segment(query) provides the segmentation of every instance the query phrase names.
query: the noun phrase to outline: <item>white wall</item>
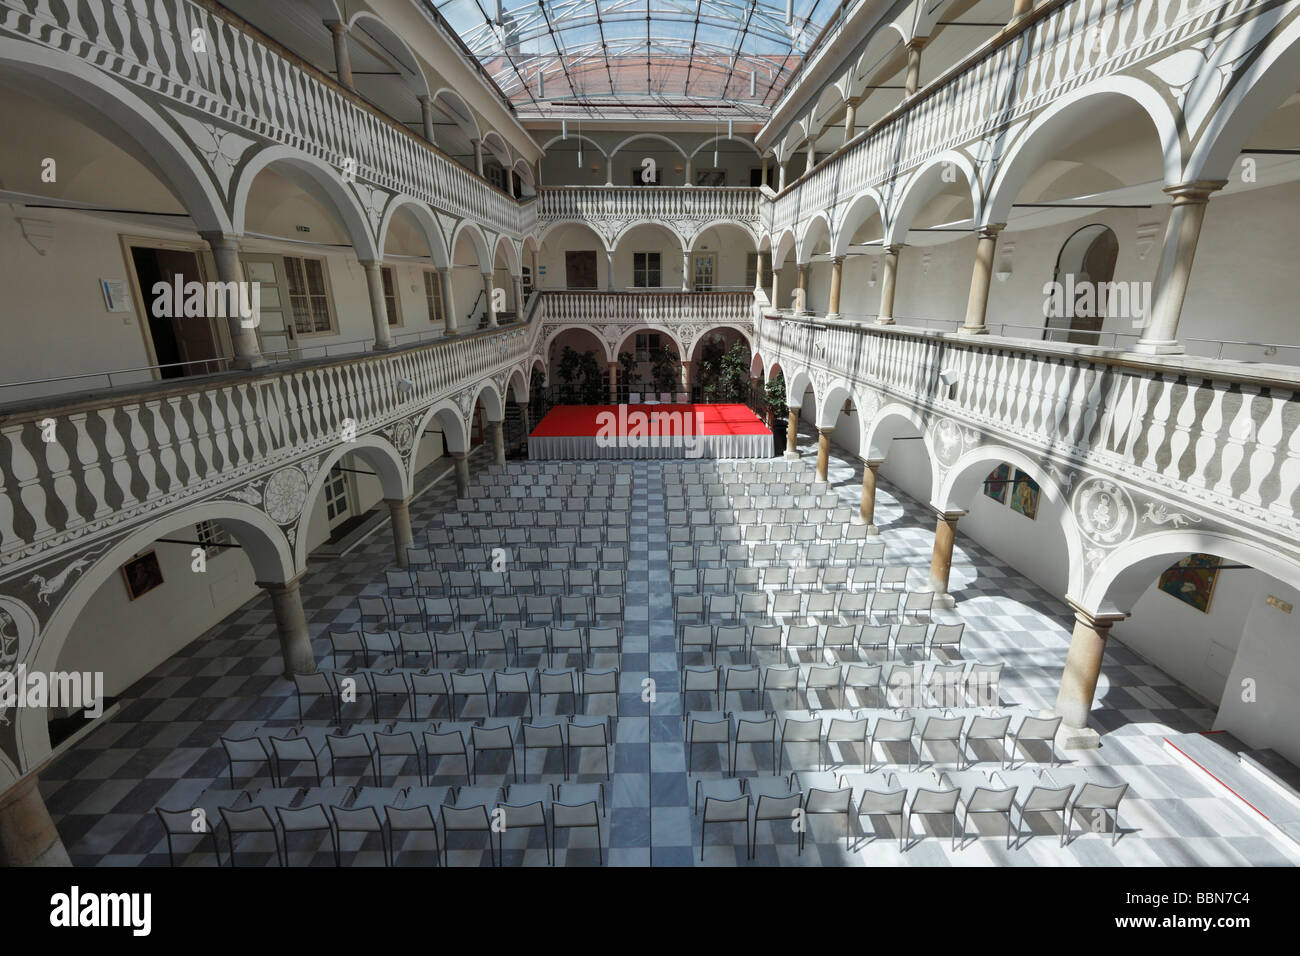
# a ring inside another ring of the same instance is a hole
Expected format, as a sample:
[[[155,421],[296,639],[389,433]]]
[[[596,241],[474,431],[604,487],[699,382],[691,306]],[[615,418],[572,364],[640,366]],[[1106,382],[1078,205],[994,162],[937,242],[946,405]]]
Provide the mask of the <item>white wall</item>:
[[[1254,749],[1271,748],[1293,763],[1300,765],[1300,675],[1300,589],[1268,578],[1265,586],[1258,591],[1246,609],[1245,632],[1225,687],[1214,729],[1230,731]],[[1292,613],[1286,613],[1267,604],[1266,599],[1270,594],[1293,606]],[[1255,683],[1255,701],[1243,701],[1243,683],[1246,679]]]

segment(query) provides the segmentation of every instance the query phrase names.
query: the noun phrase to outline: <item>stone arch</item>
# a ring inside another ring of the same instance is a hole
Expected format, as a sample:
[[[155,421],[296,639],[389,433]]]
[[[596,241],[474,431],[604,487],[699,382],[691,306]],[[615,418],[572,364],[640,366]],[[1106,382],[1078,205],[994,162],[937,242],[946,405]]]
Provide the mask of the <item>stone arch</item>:
[[[727,218],[720,218],[710,220],[695,231],[686,244],[686,251],[695,252],[696,243],[708,232],[712,229],[722,227],[733,227],[743,233],[751,245],[746,251],[759,251],[759,240],[750,225],[738,220]]]
[[[539,343],[544,354],[549,356],[551,346],[560,335],[570,331],[581,331],[593,337],[605,356],[606,363],[617,361],[617,353],[611,354],[611,347],[598,328],[588,324],[567,322],[555,328]],[[543,361],[544,369],[549,380],[549,369]]]
[[[786,401],[789,408],[803,410],[803,397],[809,389],[813,388],[813,406],[811,410],[815,416],[817,405],[817,394],[808,370],[804,368],[797,368],[785,371],[786,383]]]
[[[875,189],[867,189],[854,198],[841,216],[831,244],[831,256],[842,256],[846,254],[852,238],[859,228],[876,214],[881,216],[883,226],[888,226],[884,221],[884,200]]]
[[[758,148],[754,142],[746,137],[735,135],[731,136],[721,135],[716,135],[710,137],[697,146],[690,154],[689,158],[694,159],[694,157],[703,151],[710,145],[716,142],[738,142],[750,148],[755,154],[761,158],[761,154]]]
[[[482,140],[484,147],[488,149],[505,170],[510,170],[513,165],[513,158],[509,147],[504,138],[496,130],[489,130],[483,134]]]
[[[671,341],[677,353],[679,361],[689,361],[689,354],[676,332],[667,326],[658,324],[646,323],[619,330],[620,336],[617,343],[608,354],[608,361],[613,362],[617,361],[624,345],[638,333],[646,331],[651,331],[664,335]]]
[[[485,380],[476,388],[474,396],[474,404],[470,406],[471,412],[475,405],[482,401],[487,420],[494,422],[502,421],[504,417],[504,401],[502,395],[498,392],[494,383],[490,380]]]
[[[1227,43],[1218,46],[1215,60],[1203,66],[1185,94],[1186,113],[1197,113],[1201,101],[1215,97],[1218,105],[1196,142],[1183,177],[1187,181],[1229,179],[1233,165],[1248,137],[1296,91],[1296,78],[1300,71],[1300,17],[1294,17],[1262,50],[1230,78],[1227,90],[1219,92],[1221,65],[1241,56],[1237,44]],[[1260,16],[1270,18],[1278,14],[1268,13]],[[1252,30],[1260,23],[1252,22]]]
[[[429,408],[414,431],[413,448],[417,448],[429,426],[436,420],[441,427],[446,451],[452,453],[464,453],[469,451],[469,436],[462,411],[453,399],[444,399]],[[413,469],[416,458],[413,453],[410,465]]]
[[[465,136],[471,140],[480,138],[480,128],[477,118],[462,96],[451,88],[443,87],[432,96],[433,103],[438,104],[445,99],[446,105],[440,106],[455,122]]]
[[[825,212],[817,212],[805,223],[796,247],[796,261],[800,264],[805,264],[810,261],[813,248],[820,239],[824,237],[829,245],[831,238],[831,223]]]
[[[533,355],[528,366],[528,374],[531,385],[531,377],[532,373],[540,368],[543,378],[544,383],[549,384],[549,367],[544,353]]]
[[[513,241],[508,236],[504,235],[499,236],[493,252],[493,265],[495,269],[498,256],[502,259],[509,274],[516,277],[520,275],[520,262],[517,250]]]
[[[848,89],[849,97],[856,97],[865,92],[865,88],[880,66],[895,49],[907,43],[910,38],[903,27],[896,21],[891,21],[877,29],[855,62]]]
[[[818,403],[816,414],[815,423],[818,428],[832,428],[836,426],[840,410],[845,402],[855,397],[850,384],[842,380],[837,379],[829,383]]]
[[[863,432],[859,450],[862,458],[872,460],[887,460],[892,442],[895,438],[921,436],[932,463],[932,473],[934,458],[929,437],[926,431],[924,418],[914,409],[900,403],[892,402],[883,406],[869,419],[863,415]]]
[[[1137,79],[1116,76],[1098,79],[1051,102],[1021,130],[1014,143],[997,159],[996,168],[983,209],[977,201],[975,206],[979,224],[1005,223],[1017,196],[1030,176],[1048,160],[1094,131],[1115,113],[1106,104],[1121,100],[1137,104],[1151,120],[1162,149],[1166,184],[1175,184],[1182,178],[1181,150],[1177,119],[1163,98],[1154,88]]]
[[[506,395],[512,398],[515,403],[526,403],[528,399],[528,380],[524,365],[511,370],[506,387]]]
[[[1077,586],[1081,606],[1095,612],[1107,606],[1127,612],[1162,571],[1186,555],[1194,553],[1214,554],[1233,563],[1245,564],[1282,582],[1300,582],[1300,561],[1235,533],[1219,531],[1165,530],[1129,540],[1102,560],[1085,585],[1072,579],[1072,590]]]
[[[750,377],[761,379],[766,382],[767,380],[767,368],[763,358],[757,349],[754,349],[751,356]],[[777,367],[774,364],[773,368]]]
[[[298,519],[294,550],[296,567],[306,567],[308,552],[308,532],[313,510],[321,494],[331,468],[346,455],[354,455],[372,467],[381,484],[383,498],[388,499],[407,499],[411,493],[411,475],[396,448],[380,433],[371,433],[357,436],[354,442],[339,443],[326,454],[309,485],[302,513]]]
[[[969,157],[957,150],[949,150],[933,158],[919,168],[910,176],[887,218],[889,224],[884,237],[886,245],[905,243],[908,231],[917,214],[933,199],[943,191],[945,170],[952,166],[961,171],[969,188],[973,216],[979,217],[981,207],[978,171]]]
[[[185,208],[199,232],[235,233],[234,226],[213,171],[182,143],[174,127],[123,84],[71,54],[12,38],[0,38],[0,78],[11,81],[15,87],[49,100],[132,155],[161,180]]]
[[[415,96],[427,96],[430,92],[428,81],[420,65],[420,61],[408,44],[377,15],[364,11],[358,11],[348,21],[348,30],[364,32],[382,48],[384,57],[396,67],[405,84]]]
[[[145,525],[136,528],[94,558],[92,563],[73,584],[35,639],[24,660],[29,670],[48,672],[56,669],[62,652],[78,618],[94,594],[105,581],[118,574],[121,565],[159,538],[176,529],[212,520],[225,528],[240,545],[253,568],[256,581],[283,583],[292,580],[302,567],[295,562],[291,546],[281,529],[259,508],[233,500],[210,500],[174,510]],[[20,764],[25,769],[39,765],[51,752],[46,711],[41,709],[18,708],[16,733]]]
[[[234,194],[233,205],[233,225],[237,234],[244,235],[249,192],[259,172],[274,166],[288,169],[291,177],[300,187],[322,199],[339,219],[349,237],[358,258],[363,261],[376,261],[379,257],[378,248],[365,211],[355,193],[344,184],[340,171],[318,158],[285,146],[271,146],[261,150],[247,163],[241,172]]]
[[[638,132],[624,139],[607,154],[610,161],[629,144],[641,139],[652,139],[666,144],[685,158],[689,158],[683,148],[672,139],[662,134],[650,132]]]
[[[612,251],[617,251],[619,245],[628,233],[638,228],[646,226],[654,226],[673,236],[679,245],[679,250],[684,253],[687,249],[687,240],[677,229],[663,220],[645,217],[633,220],[624,224],[612,238],[607,248]]]
[[[449,245],[451,260],[454,266],[454,257],[461,237],[467,237],[475,253],[476,262],[480,272],[489,271],[494,267],[494,255],[486,237],[481,228],[469,219],[461,221],[456,227]]]
[[[539,246],[545,243],[546,237],[556,229],[577,227],[585,230],[591,234],[597,241],[601,250],[605,252],[611,251],[613,247],[602,234],[588,223],[574,220],[559,220],[553,221],[542,228],[536,239]],[[653,222],[653,220],[641,220],[638,222]]]
[[[545,152],[554,144],[572,139],[583,141],[596,149],[602,157],[608,158],[608,155],[597,141],[584,134],[570,133],[566,136],[562,132],[547,140],[542,147],[542,151]]]
[[[786,256],[796,248],[796,237],[793,229],[787,228],[778,237],[772,248],[772,265],[774,270],[778,270],[784,266]]]
[[[434,265],[439,268],[449,268],[451,261],[446,242],[436,218],[428,205],[407,195],[394,196],[385,210],[378,229],[377,246],[381,252],[386,248],[387,234],[395,216],[400,212],[409,214],[414,221],[419,232],[427,242]]]
[[[1083,562],[1083,543],[1069,504],[1069,487],[1062,485],[1051,470],[1016,448],[999,444],[982,444],[965,452],[946,470],[933,469],[932,507],[941,512],[967,511],[988,474],[999,464],[1005,462],[1032,476],[1043,496],[1061,509],[1060,527],[1066,540],[1068,577],[1072,587],[1081,574]]]

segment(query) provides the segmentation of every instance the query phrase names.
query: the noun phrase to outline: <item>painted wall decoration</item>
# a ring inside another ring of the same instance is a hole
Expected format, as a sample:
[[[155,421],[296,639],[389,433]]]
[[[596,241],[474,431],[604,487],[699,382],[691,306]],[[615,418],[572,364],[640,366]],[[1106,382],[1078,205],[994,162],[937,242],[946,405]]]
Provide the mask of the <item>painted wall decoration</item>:
[[[1195,553],[1189,555],[1163,572],[1158,581],[1159,589],[1173,596],[1203,613],[1208,613],[1218,576],[1221,558],[1211,555]]]
[[[133,558],[121,567],[121,570],[130,600],[134,601],[163,583],[163,574],[155,551],[150,550]]]
[[[1039,484],[1022,471],[1016,469],[1015,476],[1015,482],[1012,487],[1010,505],[1011,509],[1026,516],[1032,520],[1036,519],[1041,492]]]
[[[1001,504],[1005,504],[1007,499],[1007,492],[1010,481],[1011,466],[1005,462],[997,466],[986,478],[983,487],[983,493],[988,497]]]

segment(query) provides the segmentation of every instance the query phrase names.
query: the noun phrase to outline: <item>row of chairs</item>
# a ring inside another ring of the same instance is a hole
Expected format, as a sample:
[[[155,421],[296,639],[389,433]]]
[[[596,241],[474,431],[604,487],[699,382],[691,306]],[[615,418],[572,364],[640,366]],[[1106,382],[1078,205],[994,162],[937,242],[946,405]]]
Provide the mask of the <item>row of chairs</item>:
[[[927,707],[997,706],[1000,702],[1000,681],[1003,663],[987,664],[973,661],[968,669],[965,662],[933,665],[927,675],[924,662],[867,663],[794,665],[684,666],[681,671],[682,707],[684,714],[689,694],[713,694],[717,706],[724,707],[732,694],[755,693],[762,701],[777,692],[802,696],[806,705],[813,691],[818,692],[818,701],[837,693],[843,705],[847,705],[849,690],[855,691],[863,702],[871,695],[885,707]]]
[[[881,566],[865,564],[853,566],[830,566],[826,565],[796,566],[778,565],[746,569],[712,566],[672,567],[671,586],[674,593],[696,591],[724,590],[739,591],[745,590],[778,591],[815,589],[865,592],[869,590],[888,589],[901,590],[907,587],[910,569],[907,565],[891,565]]]
[[[621,622],[617,624],[586,625],[540,624],[475,629],[469,632],[461,630],[353,630],[328,632],[334,666],[360,656],[364,667],[371,667],[373,662],[390,656],[402,664],[428,657],[436,667],[444,655],[479,661],[486,655],[499,654],[506,658],[513,643],[515,664],[524,653],[546,656],[551,664],[555,655],[573,653],[588,664],[596,653],[621,655],[623,634]]]
[[[569,696],[575,711],[587,709],[590,698],[608,695],[613,697],[616,716],[619,708],[619,668],[545,669],[418,668],[406,667],[381,669],[364,668],[293,675],[300,721],[312,704],[304,704],[304,697],[328,700],[336,721],[342,722],[342,704],[356,701],[360,695],[369,695],[373,719],[380,720],[380,699],[395,696],[399,701],[395,720],[405,708],[412,719],[418,719],[420,698],[428,697],[432,708],[437,699],[445,700],[449,715],[457,715],[456,698],[481,697],[489,714],[496,712],[503,697],[523,695],[528,716],[533,716],[533,696],[537,697],[539,712],[546,696]]]
[[[569,518],[567,523],[559,519],[572,512],[557,509],[550,511],[534,511],[448,512],[443,516],[441,527],[448,529],[469,528],[484,530],[494,529],[504,530],[510,528],[562,527],[583,528],[584,522]],[[630,512],[604,512],[611,518],[585,527],[588,532],[598,531],[613,539],[625,533],[630,521]],[[554,524],[541,516],[547,514],[560,516]]]
[[[542,594],[442,597],[400,597],[362,596],[357,599],[362,628],[404,630],[438,630],[440,625],[450,629],[481,625],[500,626],[504,623],[540,626],[563,622],[576,624],[607,623],[612,626],[621,625],[623,618],[621,574],[616,583],[607,583],[602,594]]]
[[[999,766],[1014,766],[1018,747],[1028,754],[1025,744],[1046,745],[1049,765],[1057,763],[1054,740],[1062,718],[1025,715],[1014,733],[1009,732],[1011,714],[971,715],[968,727],[966,714],[927,715],[918,727],[918,717],[910,715],[869,717],[858,712],[845,716],[810,715],[804,718],[788,714],[778,723],[778,717],[770,712],[690,712],[686,715],[688,774],[693,771],[694,748],[703,745],[724,746],[728,776],[733,775],[740,745],[770,745],[772,761],[780,773],[788,744],[804,744],[818,747],[818,769],[824,769],[830,746],[854,744],[862,748],[864,772],[871,772],[876,746],[881,746],[888,757],[888,745],[901,745],[907,748],[907,766],[921,765],[928,745],[933,759],[936,745],[947,745],[955,750],[958,770],[967,760],[974,764],[975,744],[997,745]]]
[[[427,555],[430,560],[417,562],[409,570],[415,573],[422,571],[444,574],[456,571],[479,574],[493,566],[495,558],[503,560],[512,568],[519,570],[567,569],[573,567],[586,567],[603,570],[620,570],[626,566],[628,553],[626,544],[613,546],[567,544],[569,545],[537,546],[521,545],[513,548],[506,554],[494,554],[494,550],[485,546],[439,546]],[[429,578],[430,583],[437,579]]]
[[[664,463],[663,469],[664,475],[685,476],[707,475],[711,476],[760,475],[778,474],[790,472],[810,472],[808,463],[800,459],[771,458],[769,459],[712,459],[700,461],[684,460],[672,460]]]
[[[389,596],[418,596],[427,597],[450,596],[524,596],[532,594],[547,594],[556,595],[571,592],[611,591],[623,587],[623,567],[562,568],[515,568],[509,571],[475,570],[466,569],[441,571],[390,569],[385,572],[385,589]]]
[[[824,783],[820,773],[801,788],[798,775],[696,782],[696,814],[700,814],[700,798],[704,801],[701,825],[701,861],[704,857],[705,834],[709,823],[744,823],[748,859],[755,857],[759,822],[789,821],[796,816],[843,816],[847,845],[851,845],[854,819],[897,818],[900,852],[915,846],[911,838],[915,818],[950,817],[953,849],[964,848],[972,817],[994,815],[1006,819],[1007,849],[1019,846],[1030,814],[1061,814],[1061,847],[1070,840],[1076,814],[1083,811],[1098,819],[1110,813],[1114,845],[1120,833],[1118,810],[1128,785],[1107,786],[1085,781],[1076,793],[1074,783],[1060,784],[1046,770],[1017,787],[997,771],[970,787],[968,796],[949,774],[935,774],[934,787],[916,786],[911,794],[893,772],[878,780],[846,774]],[[798,854],[805,847],[807,825],[798,831]],[[1013,811],[1019,811],[1019,823],[1013,821]],[[872,841],[878,837],[873,822]],[[1027,791],[1017,803],[1020,789]]]
[[[732,567],[750,566],[758,568],[777,565],[793,567],[827,565],[832,563],[832,549],[835,545],[830,541],[750,544],[737,540],[719,544],[716,535],[707,530],[696,537],[691,527],[669,529],[668,538],[674,564],[693,559],[699,564]],[[845,541],[860,543],[866,538],[865,533],[860,535],[846,534]],[[884,560],[871,557],[868,563],[877,563]],[[864,528],[860,524],[849,528]],[[864,560],[859,553],[859,563]],[[684,557],[689,553],[692,559]]]
[[[424,533],[430,548],[452,545],[467,547],[481,546],[490,548],[528,546],[544,547],[555,544],[577,545],[592,542],[594,538],[619,537],[618,529],[602,532],[598,529],[561,526],[541,522],[535,525],[496,527],[479,527],[431,528]],[[417,552],[426,549],[411,549],[418,553],[407,557],[425,558]],[[424,564],[433,564],[432,560],[424,560]],[[602,546],[598,541],[591,546]]]
[[[799,621],[813,621],[819,624],[885,624],[897,621],[929,623],[933,609],[934,591],[856,591],[758,591],[734,593],[674,593],[675,620],[679,627],[685,623],[770,623],[792,624]]]
[[[630,497],[586,496],[579,494],[569,494],[567,488],[560,497],[529,497],[525,498],[485,496],[473,498],[458,498],[456,502],[457,513],[467,514],[475,512],[493,514],[533,514],[532,523],[540,523],[546,516],[554,516],[560,525],[577,526],[586,525],[627,524],[630,511]],[[603,505],[597,510],[597,501]]]
[[[244,738],[222,737],[232,789],[237,765],[265,766],[273,785],[281,788],[302,764],[309,764],[319,786],[323,784],[322,759],[328,755],[330,781],[336,785],[339,766],[343,761],[359,761],[368,769],[376,787],[381,785],[384,758],[396,758],[402,761],[395,776],[400,775],[408,760],[415,760],[419,781],[431,783],[444,757],[463,758],[467,783],[476,781],[480,753],[507,752],[515,781],[519,779],[516,748],[524,750],[523,770],[527,779],[527,757],[530,750],[561,750],[564,777],[567,781],[574,751],[599,747],[604,755],[605,777],[609,778],[609,751],[614,739],[609,715],[574,714],[523,721],[513,718],[483,718],[481,722],[438,721],[420,724],[354,725],[349,733],[292,733],[278,736],[272,729]]]

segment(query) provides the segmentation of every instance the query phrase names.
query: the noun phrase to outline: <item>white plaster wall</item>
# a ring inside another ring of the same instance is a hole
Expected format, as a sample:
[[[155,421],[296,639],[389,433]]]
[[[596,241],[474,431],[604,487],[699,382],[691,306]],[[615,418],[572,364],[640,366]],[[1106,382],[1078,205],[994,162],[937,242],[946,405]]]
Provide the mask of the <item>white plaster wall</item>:
[[[1296,616],[1300,608],[1300,588],[1269,578],[1248,605],[1245,620],[1245,632],[1225,687],[1214,729],[1229,731],[1253,748],[1274,750],[1293,763],[1300,765],[1300,735],[1295,731],[1300,725],[1300,623]],[[1265,603],[1268,594],[1292,604],[1293,610],[1288,614]],[[1255,702],[1243,701],[1243,681],[1254,681]]]

